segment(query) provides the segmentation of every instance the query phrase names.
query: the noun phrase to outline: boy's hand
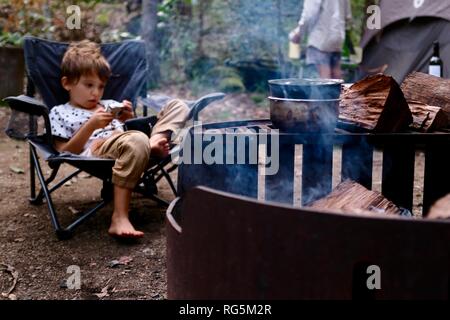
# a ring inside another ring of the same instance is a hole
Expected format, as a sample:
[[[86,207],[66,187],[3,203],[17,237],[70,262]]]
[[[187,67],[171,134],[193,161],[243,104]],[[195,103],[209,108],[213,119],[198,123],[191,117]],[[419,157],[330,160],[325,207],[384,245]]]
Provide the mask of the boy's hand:
[[[87,124],[91,126],[92,129],[94,130],[106,127],[114,118],[113,114],[106,112],[102,109],[98,109],[98,110],[94,112],[90,119],[88,120]]]
[[[134,118],[133,110],[131,102],[127,100],[123,100],[122,103],[124,107],[118,119],[122,122],[124,122],[129,119]]]

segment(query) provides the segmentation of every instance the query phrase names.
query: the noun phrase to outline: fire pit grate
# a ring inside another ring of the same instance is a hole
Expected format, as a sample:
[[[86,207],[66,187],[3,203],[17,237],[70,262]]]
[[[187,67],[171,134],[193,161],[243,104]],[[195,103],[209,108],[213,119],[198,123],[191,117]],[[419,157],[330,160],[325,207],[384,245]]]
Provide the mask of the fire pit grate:
[[[338,145],[342,151],[340,167],[342,179],[350,178],[371,190],[374,151],[382,152],[383,161],[381,190],[384,196],[400,206],[411,210],[413,200],[415,151],[419,149],[425,152],[424,213],[435,200],[450,192],[450,176],[448,148],[450,144],[450,132],[426,134],[409,132],[394,134],[373,134],[361,132],[351,132],[340,124],[333,134],[276,134],[268,120],[209,124],[191,129],[185,144],[185,151],[192,154],[194,148],[186,149],[186,142],[197,138],[202,151],[211,150],[211,141],[224,146],[225,152],[215,151],[214,156],[225,163],[227,155],[233,155],[229,164],[183,163],[180,167],[178,182],[182,200],[175,201],[167,212],[167,278],[169,299],[443,299],[449,298],[449,222],[426,219],[408,219],[401,217],[343,215],[306,208],[292,207],[296,184],[294,170],[302,170],[301,190],[303,203],[320,198],[332,190],[333,148]],[[265,202],[251,200],[258,198],[261,165],[248,162],[251,156],[244,150],[257,150],[269,157],[272,144],[279,143],[279,171],[264,177]],[[369,270],[378,270],[381,274],[381,290],[373,290],[368,287]],[[304,150],[300,169],[295,160],[295,150],[300,144]],[[245,140],[243,151],[230,142],[229,137]],[[246,161],[238,164],[239,156]]]
[[[384,196],[399,206],[412,211],[413,203],[415,156],[417,150],[422,150],[425,154],[425,168],[423,214],[425,214],[434,202],[450,192],[450,156],[445,152],[450,146],[450,131],[430,133],[409,132],[390,134],[372,134],[340,121],[334,133],[313,134],[279,133],[273,129],[271,120],[254,120],[248,121],[213,123],[190,129],[190,141],[201,141],[203,155],[212,142],[222,144],[224,153],[215,156],[215,160],[220,159],[219,163],[198,163],[192,159],[191,163],[184,163],[180,166],[178,184],[180,195],[195,186],[201,185],[227,192],[257,198],[261,171],[261,166],[250,159],[249,150],[257,150],[259,160],[266,155],[270,157],[274,139],[279,145],[279,169],[276,174],[264,176],[265,200],[290,204],[294,203],[295,146],[301,145],[303,150],[302,168],[296,168],[302,171],[301,192],[303,205],[327,195],[332,189],[333,167],[333,148],[339,146],[342,150],[342,159],[340,164],[342,180],[351,179],[372,190],[372,172],[375,150],[382,152],[383,162],[381,191]],[[228,141],[237,141],[241,137],[246,144],[240,149]],[[243,160],[242,152],[245,153],[245,161],[239,161],[239,157]],[[232,159],[226,158],[229,153],[234,154]],[[195,143],[191,143],[192,155]]]

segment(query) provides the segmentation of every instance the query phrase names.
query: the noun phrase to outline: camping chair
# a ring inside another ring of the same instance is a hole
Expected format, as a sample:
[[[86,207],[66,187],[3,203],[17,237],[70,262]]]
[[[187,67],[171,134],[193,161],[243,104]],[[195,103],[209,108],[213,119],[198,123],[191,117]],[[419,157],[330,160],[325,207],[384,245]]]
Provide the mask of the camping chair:
[[[23,112],[29,115],[29,130],[26,136],[30,147],[30,184],[31,192],[30,203],[40,205],[45,197],[53,226],[59,239],[66,239],[72,236],[74,229],[91,216],[106,205],[113,197],[113,187],[111,182],[112,170],[115,160],[90,157],[86,157],[66,152],[59,153],[54,147],[49,117],[50,107],[65,103],[69,100],[69,96],[60,83],[60,65],[64,53],[68,47],[67,43],[54,42],[33,37],[24,37],[24,49],[26,69],[28,82],[25,95],[10,97],[4,99],[16,114]],[[103,99],[113,99],[119,101],[126,99],[136,105],[137,97],[146,83],[147,68],[144,41],[129,40],[118,43],[101,44],[101,51],[111,65],[112,75],[105,88]],[[55,191],[83,171],[103,181],[103,187],[101,191],[101,201],[83,213],[66,227],[61,226],[51,195]],[[163,178],[167,179],[172,190],[176,196],[176,189],[167,171],[163,168],[170,162],[170,155],[165,159],[157,161],[153,159],[150,168],[143,176],[134,191],[138,192],[164,206],[169,204],[165,201],[158,197],[156,183]],[[125,130],[135,129],[140,130],[149,135],[151,131],[151,126],[156,123],[156,116],[129,120],[125,124]],[[189,117],[197,118],[200,111],[213,101],[223,98],[224,94],[216,93],[204,97],[195,102],[188,103],[191,108]],[[77,168],[74,172],[51,186],[49,185],[55,180],[60,166],[65,163]],[[43,158],[52,170],[48,178],[45,178],[39,160],[39,156]],[[44,123],[44,132],[40,132],[37,119],[43,117]],[[37,87],[44,103],[33,98]],[[36,174],[41,186],[40,190],[36,195],[35,180]],[[15,136],[13,130],[6,131],[9,136]]]

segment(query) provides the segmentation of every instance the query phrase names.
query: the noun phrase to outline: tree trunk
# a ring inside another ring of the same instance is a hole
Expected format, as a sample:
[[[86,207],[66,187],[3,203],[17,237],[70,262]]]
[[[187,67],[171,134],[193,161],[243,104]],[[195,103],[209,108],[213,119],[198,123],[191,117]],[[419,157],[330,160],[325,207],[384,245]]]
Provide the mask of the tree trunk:
[[[204,56],[204,52],[203,48],[204,44],[204,37],[207,33],[205,30],[205,19],[207,12],[213,2],[210,0],[199,0],[198,7],[198,17],[199,23],[198,32],[197,43],[196,54],[196,58],[200,58]]]
[[[146,50],[148,67],[148,81],[150,86],[153,86],[157,84],[160,78],[159,51],[159,39],[157,31],[157,21],[158,23],[157,8],[160,0],[142,0],[142,37],[145,42],[146,46]]]
[[[175,4],[176,8],[176,11],[178,15],[190,18],[192,18],[192,5],[191,1],[179,0],[177,0]]]

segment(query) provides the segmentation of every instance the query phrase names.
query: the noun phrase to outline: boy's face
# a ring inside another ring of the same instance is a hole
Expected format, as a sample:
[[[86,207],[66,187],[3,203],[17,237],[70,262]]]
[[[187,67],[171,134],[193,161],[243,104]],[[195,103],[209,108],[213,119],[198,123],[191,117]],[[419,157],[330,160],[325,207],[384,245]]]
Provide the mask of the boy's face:
[[[66,77],[63,77],[61,81],[64,88],[69,92],[70,98],[70,103],[75,106],[86,109],[91,109],[95,108],[102,97],[104,92],[105,82],[100,79],[95,73],[90,75],[82,75],[78,82],[70,83]]]

